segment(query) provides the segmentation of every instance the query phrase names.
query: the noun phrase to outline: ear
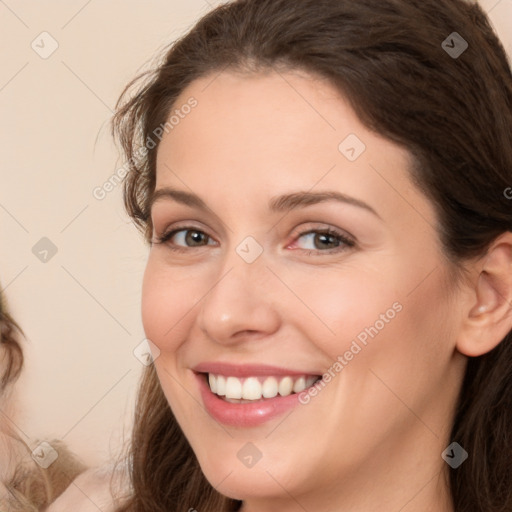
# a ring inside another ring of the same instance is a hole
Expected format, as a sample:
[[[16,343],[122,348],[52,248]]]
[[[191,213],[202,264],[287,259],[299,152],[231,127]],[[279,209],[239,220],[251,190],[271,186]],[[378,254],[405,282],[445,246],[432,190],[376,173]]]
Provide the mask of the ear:
[[[472,357],[480,356],[490,351],[498,345],[512,329],[512,232],[506,232],[499,236],[493,243],[484,257],[480,259],[475,269],[477,274],[476,280],[472,289],[472,298],[469,309],[465,314],[457,340],[457,349],[465,355]]]

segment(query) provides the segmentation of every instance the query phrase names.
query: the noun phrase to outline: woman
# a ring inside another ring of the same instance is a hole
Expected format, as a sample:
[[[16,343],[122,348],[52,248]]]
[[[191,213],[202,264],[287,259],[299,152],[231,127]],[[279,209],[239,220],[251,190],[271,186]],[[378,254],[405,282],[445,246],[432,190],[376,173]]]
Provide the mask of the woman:
[[[215,9],[169,49],[158,69],[131,82],[121,97],[113,125],[130,170],[125,182],[125,206],[151,246],[143,286],[142,320],[155,355],[140,386],[131,457],[132,497],[119,511],[313,511],[342,510],[494,512],[512,510],[512,208],[505,191],[512,183],[512,74],[504,51],[480,6],[460,0],[238,0]]]

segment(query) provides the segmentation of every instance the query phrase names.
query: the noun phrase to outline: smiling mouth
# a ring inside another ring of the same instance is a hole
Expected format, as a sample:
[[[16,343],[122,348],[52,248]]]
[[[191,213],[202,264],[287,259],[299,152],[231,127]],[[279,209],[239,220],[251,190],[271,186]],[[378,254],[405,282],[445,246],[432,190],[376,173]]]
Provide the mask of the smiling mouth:
[[[291,376],[252,376],[241,378],[210,373],[202,373],[207,382],[212,393],[227,402],[234,403],[252,403],[274,398],[278,396],[284,397],[301,392],[309,388],[322,378],[319,376],[313,375]]]

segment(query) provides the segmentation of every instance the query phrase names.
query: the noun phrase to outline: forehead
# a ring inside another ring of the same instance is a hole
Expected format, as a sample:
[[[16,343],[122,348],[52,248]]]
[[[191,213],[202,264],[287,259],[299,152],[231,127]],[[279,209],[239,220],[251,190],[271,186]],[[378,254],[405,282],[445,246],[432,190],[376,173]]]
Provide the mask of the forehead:
[[[179,122],[162,137],[157,156],[157,188],[170,185],[190,188],[197,194],[225,196],[242,194],[246,197],[288,192],[292,189],[332,188],[380,205],[385,208],[396,210],[398,197],[418,194],[408,176],[410,157],[407,151],[365,127],[341,93],[329,82],[301,72],[269,72],[253,74],[225,71],[198,79],[185,89],[176,102],[171,113],[179,117]],[[192,98],[197,103],[193,109],[183,108]]]
[[[174,104],[173,112],[180,111],[192,96],[197,102],[197,106],[174,127],[160,145],[159,152],[163,152],[172,143],[172,156],[183,161],[198,157],[207,152],[215,154],[216,160],[228,160],[235,157],[246,161],[247,165],[272,158],[308,156],[308,162],[331,158],[338,153],[338,142],[343,130],[362,133],[365,129],[337,91],[325,81],[297,72],[278,73],[269,71],[264,73],[223,72],[198,79],[186,88]],[[193,154],[192,149],[201,151]]]

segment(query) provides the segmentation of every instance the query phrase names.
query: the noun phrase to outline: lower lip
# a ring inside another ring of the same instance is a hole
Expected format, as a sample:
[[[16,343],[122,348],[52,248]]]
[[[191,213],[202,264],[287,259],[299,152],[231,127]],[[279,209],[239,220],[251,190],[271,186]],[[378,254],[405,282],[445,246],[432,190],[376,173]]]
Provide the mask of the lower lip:
[[[210,390],[204,374],[196,374],[199,384],[201,394],[206,410],[214,419],[223,424],[231,426],[244,427],[252,427],[261,425],[293,408],[299,404],[299,394],[295,393],[285,397],[278,396],[252,403],[244,403],[236,404],[228,402],[224,400]]]

